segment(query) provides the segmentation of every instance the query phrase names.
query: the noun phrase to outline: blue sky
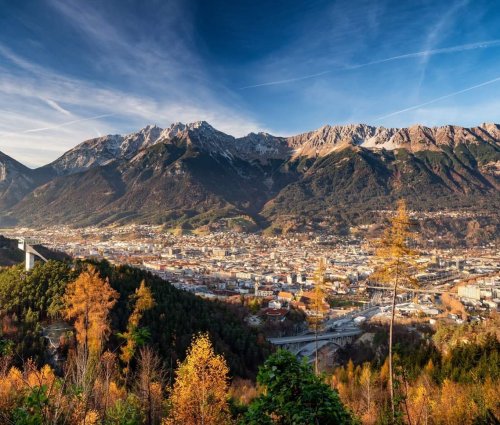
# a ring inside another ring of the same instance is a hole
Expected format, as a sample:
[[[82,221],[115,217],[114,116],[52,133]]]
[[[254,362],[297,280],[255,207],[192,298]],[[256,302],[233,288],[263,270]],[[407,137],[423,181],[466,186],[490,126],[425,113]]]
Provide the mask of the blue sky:
[[[373,0],[311,1],[279,0],[176,0],[0,0],[0,150],[32,167],[45,164],[83,140],[105,134],[131,132],[152,123],[166,128],[171,122],[206,120],[217,128],[237,136],[253,131],[266,131],[279,135],[288,135],[317,128],[326,124],[365,123],[390,127],[407,126],[416,123],[427,125],[455,124],[469,126],[487,122],[500,122],[500,2],[480,0],[412,1]]]

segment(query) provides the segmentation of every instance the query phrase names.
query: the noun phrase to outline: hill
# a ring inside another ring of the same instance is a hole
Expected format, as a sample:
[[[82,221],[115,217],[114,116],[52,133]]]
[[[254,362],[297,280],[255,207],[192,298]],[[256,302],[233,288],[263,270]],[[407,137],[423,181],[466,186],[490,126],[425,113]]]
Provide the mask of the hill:
[[[199,332],[208,332],[218,352],[224,353],[233,374],[245,378],[255,376],[258,367],[263,361],[269,349],[263,338],[258,339],[258,333],[246,325],[241,317],[226,304],[207,301],[175,288],[168,283],[149,273],[127,266],[113,266],[104,261],[94,264],[103,278],[107,278],[112,286],[119,294],[118,302],[111,312],[113,338],[109,341],[109,349],[116,351],[123,341],[116,336],[125,330],[132,306],[130,297],[144,280],[152,292],[156,306],[145,314],[143,323],[150,333],[149,341],[167,363],[174,365],[178,359],[183,360],[193,335]],[[4,338],[14,341],[16,358],[20,361],[31,358],[40,364],[47,362],[46,341],[42,334],[43,327],[60,318],[62,314],[64,292],[68,283],[74,280],[89,263],[52,260],[46,263],[38,263],[30,273],[26,274],[22,265],[15,266],[0,270],[0,318]]]

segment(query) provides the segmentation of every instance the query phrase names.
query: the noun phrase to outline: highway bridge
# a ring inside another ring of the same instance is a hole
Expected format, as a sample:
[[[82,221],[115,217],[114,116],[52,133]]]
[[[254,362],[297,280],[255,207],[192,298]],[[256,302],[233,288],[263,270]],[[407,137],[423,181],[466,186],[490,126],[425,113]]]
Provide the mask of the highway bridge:
[[[424,289],[419,289],[418,287],[414,288],[400,287],[398,285],[398,292],[402,291],[413,292],[423,293],[434,294],[441,294],[445,292],[451,292],[448,290],[440,290],[432,289],[434,290]],[[387,286],[365,286],[365,288],[370,289],[382,291],[393,291],[395,287]]]
[[[25,271],[29,271],[34,268],[35,262],[35,257],[39,257],[41,259],[45,262],[49,261],[41,254],[35,249],[35,246],[41,244],[34,239],[20,238],[18,244],[19,249],[25,251]]]
[[[299,350],[303,346],[316,341],[316,336],[312,333],[307,335],[302,335],[277,338],[269,338],[268,341],[272,344],[286,349],[293,352]],[[344,346],[352,341],[354,338],[363,332],[359,329],[353,329],[337,332],[331,332],[321,333],[317,335],[317,341],[326,341],[331,342],[339,346]]]
[[[473,276],[469,276],[465,278],[458,274],[452,275],[445,279],[443,279],[439,286],[433,283],[434,289],[428,289],[428,284],[427,287],[415,287],[407,288],[409,287],[398,286],[398,291],[405,291],[409,292],[433,294],[456,293],[459,286],[475,283],[486,278],[500,276],[500,271],[493,271],[495,272],[486,273]],[[393,291],[393,286],[375,285],[366,285],[365,288],[374,290],[385,291]],[[460,279],[458,282],[454,282],[453,287],[449,288],[450,287],[445,288],[439,287],[446,282],[451,282]]]

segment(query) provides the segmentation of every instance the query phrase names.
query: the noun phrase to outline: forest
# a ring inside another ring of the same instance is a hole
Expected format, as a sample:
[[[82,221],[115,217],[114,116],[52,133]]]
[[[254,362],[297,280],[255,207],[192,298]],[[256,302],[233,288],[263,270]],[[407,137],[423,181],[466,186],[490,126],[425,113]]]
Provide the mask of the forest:
[[[395,349],[395,383],[397,406],[397,423],[420,424],[497,424],[500,417],[500,400],[497,392],[500,387],[500,343],[499,339],[500,319],[498,314],[491,318],[491,323],[467,324],[450,327],[441,324],[433,334],[425,333],[423,338],[398,331]],[[391,423],[389,392],[388,393],[389,373],[388,357],[368,354],[371,360],[354,362],[350,358],[345,365],[336,368],[329,378],[330,383],[338,392],[342,401],[363,424],[384,424]],[[382,341],[377,349],[384,351],[386,341]],[[385,332],[376,336],[383,339]]]
[[[418,338],[395,332],[394,360],[395,416],[390,409],[387,348],[387,329],[378,329],[376,354],[363,358],[348,350],[333,370],[316,375],[312,367],[285,351],[274,352],[257,330],[247,327],[238,311],[223,303],[203,300],[179,290],[151,274],[132,267],[111,265],[107,262],[67,261],[40,263],[28,273],[21,264],[0,269],[0,424],[162,424],[400,424],[496,424],[500,415],[498,391],[500,382],[499,337],[500,319],[494,315],[488,322],[449,327],[443,326]],[[51,351],[43,329],[52,322],[72,325],[60,336],[56,352]]]

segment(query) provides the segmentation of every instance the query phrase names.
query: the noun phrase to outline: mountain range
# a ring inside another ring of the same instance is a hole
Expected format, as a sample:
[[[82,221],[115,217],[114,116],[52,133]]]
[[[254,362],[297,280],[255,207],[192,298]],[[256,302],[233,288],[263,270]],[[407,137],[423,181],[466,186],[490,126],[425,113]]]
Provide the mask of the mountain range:
[[[266,229],[273,231],[305,230],[325,226],[341,227],[351,223],[368,220],[373,211],[392,207],[396,199],[405,197],[412,208],[421,210],[464,209],[494,213],[500,209],[500,124],[484,124],[470,129],[458,126],[393,128],[376,127],[362,124],[322,127],[317,130],[289,137],[278,137],[265,133],[254,133],[238,138],[222,133],[203,121],[188,124],[176,123],[165,129],[152,125],[126,136],[111,135],[85,141],[46,166],[32,170],[0,152],[0,226],[22,225],[37,226],[64,224],[75,226],[138,223],[162,224],[169,228],[190,229],[195,228],[249,230]]]

